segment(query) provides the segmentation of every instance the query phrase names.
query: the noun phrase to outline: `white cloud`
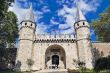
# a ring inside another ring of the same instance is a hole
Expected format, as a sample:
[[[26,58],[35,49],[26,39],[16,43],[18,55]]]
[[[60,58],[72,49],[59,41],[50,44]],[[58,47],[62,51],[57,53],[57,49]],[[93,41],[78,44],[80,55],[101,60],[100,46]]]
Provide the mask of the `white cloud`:
[[[76,8],[75,7],[69,8],[65,5],[64,5],[63,9],[59,10],[58,9],[58,14],[59,16],[63,16],[66,17],[66,24],[72,27],[73,27],[75,20]]]
[[[43,12],[38,11],[34,11],[34,16],[35,14],[34,19],[35,17],[35,22],[36,22],[41,18],[43,17]]]
[[[56,25],[61,24],[53,19],[55,18],[53,16],[50,20],[50,23],[54,25]]]
[[[60,16],[61,15],[70,14],[74,15],[74,14],[76,10],[76,8],[75,7],[69,8],[65,5],[63,5],[63,9],[59,10],[58,11],[58,15]]]
[[[64,23],[71,26],[71,28],[75,28],[73,26],[75,21],[76,15],[76,7],[74,6],[71,8],[67,7],[67,5],[64,5],[62,9],[58,10],[58,14],[59,16],[63,16],[66,17],[66,23]],[[91,11],[96,11],[98,6],[99,6],[100,1],[96,0],[92,0],[88,2],[88,0],[81,0],[78,2],[79,4],[80,9],[83,11],[84,15],[85,14]],[[69,29],[62,32],[64,33],[68,32],[67,33],[71,31],[72,32],[73,31],[74,33],[74,30]],[[75,4],[76,2],[78,0],[75,0]]]
[[[69,29],[60,31],[61,34],[73,34],[74,33],[74,29],[72,28]]]
[[[49,10],[48,6],[45,6],[41,9],[43,13],[50,12],[50,8]]]
[[[76,13],[76,8],[74,4],[74,6],[70,8],[66,5],[63,5],[63,8],[59,10],[58,11],[58,16],[63,16],[67,19],[64,21],[67,23],[63,24],[60,24],[60,23],[56,21],[55,22],[53,18],[49,21],[53,24],[55,24],[59,25],[59,29],[61,30],[61,33],[68,34],[69,33],[73,33],[74,31],[74,27],[73,26],[75,21]],[[79,3],[80,8],[83,12],[85,14],[88,12],[92,11],[96,11],[97,7],[99,6],[99,2],[101,1],[97,0],[90,0],[92,1],[84,0],[80,0]],[[11,7],[10,6],[9,11],[13,11],[17,16],[18,17],[18,21],[21,22],[23,20],[28,9],[21,8],[20,4],[15,1],[15,4],[14,2],[13,7]],[[42,10],[42,12],[38,11],[34,11],[35,17],[36,22],[37,20],[38,19],[39,19],[43,17],[43,13],[48,12],[50,12],[50,8],[49,10],[48,6],[44,6],[41,10]],[[46,33],[46,30],[53,25],[45,25],[43,22],[41,23],[36,24],[38,25],[36,31],[38,33]],[[64,2],[64,0],[58,1],[60,0],[56,0],[61,4],[65,3]],[[38,0],[42,3],[43,3],[43,0]],[[70,27],[72,28],[65,30],[66,28]],[[28,1],[26,0],[20,0],[26,2]],[[33,3],[34,6],[36,6],[36,3]],[[29,5],[27,3],[24,4]]]
[[[23,20],[25,15],[27,11],[27,9],[24,9],[19,6],[19,4],[17,4],[16,0],[15,3],[14,2],[13,7],[9,7],[8,11],[13,11],[16,15],[18,19],[18,23],[19,23]]]
[[[97,8],[99,4],[98,5],[97,0],[93,1],[95,0],[93,0],[88,3],[86,3],[86,0],[80,0],[79,5],[80,9],[84,11],[86,13],[90,11],[96,11]]]
[[[83,12],[84,14],[91,11],[96,11],[96,10],[99,5],[99,2],[101,1],[95,0],[94,0],[87,2],[89,0],[80,0],[78,3],[80,8]],[[64,5],[62,9],[58,10],[58,15],[61,16],[67,17],[67,22],[68,20],[69,19],[74,20],[72,22],[75,20],[76,14],[76,7],[74,6],[71,8],[67,7],[67,5]],[[76,0],[75,0],[75,4],[76,2]],[[75,19],[73,19],[73,18],[74,18]],[[70,23],[70,25],[71,25],[71,24]]]
[[[47,24],[46,26],[43,22],[39,24],[37,24],[36,33],[37,34],[46,34],[46,31],[48,27],[47,28]]]
[[[59,29],[64,30],[70,27],[69,25],[65,24],[59,24]]]
[[[75,21],[75,17],[74,19],[73,15],[69,14],[64,16],[68,19],[66,19],[66,23],[72,27],[73,27]]]
[[[28,10],[28,9],[21,8],[19,4],[19,2],[18,4],[15,0],[15,4],[14,2],[13,7],[9,7],[8,11],[13,11],[16,15],[18,19],[18,24],[20,24],[20,23],[24,18]],[[44,33],[47,28],[47,26],[43,25],[43,23],[39,24],[37,24],[37,30],[36,28],[37,33]],[[36,20],[42,18],[42,15],[43,13],[39,11],[34,11],[35,17],[34,15],[36,23],[38,21]],[[20,25],[17,26],[20,27]]]
[[[29,9],[21,8],[20,4],[16,1],[15,0],[15,4],[14,2],[12,7],[9,7],[8,11],[13,11],[16,15],[18,19],[18,23],[20,23],[24,18],[28,10]],[[36,20],[42,18],[42,16],[43,12],[37,11],[35,11],[33,10],[35,17],[34,15],[36,23],[38,21]],[[26,7],[28,5],[26,2]],[[26,1],[28,0],[23,0]]]

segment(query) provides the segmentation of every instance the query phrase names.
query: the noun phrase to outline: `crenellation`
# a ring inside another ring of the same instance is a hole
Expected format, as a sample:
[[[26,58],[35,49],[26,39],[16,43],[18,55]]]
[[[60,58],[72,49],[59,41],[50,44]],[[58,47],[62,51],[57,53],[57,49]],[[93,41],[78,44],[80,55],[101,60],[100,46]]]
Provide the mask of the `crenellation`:
[[[36,34],[36,37],[34,38],[39,39],[45,40],[47,39],[51,40],[49,39],[71,39],[69,40],[74,39],[75,41],[75,38],[73,34],[69,35],[70,34],[60,34],[54,35],[50,34],[52,35],[44,34]]]
[[[48,40],[44,39],[37,39],[39,40],[35,40],[34,43],[74,43],[76,41],[73,39],[53,39],[55,40],[51,39],[46,39]]]

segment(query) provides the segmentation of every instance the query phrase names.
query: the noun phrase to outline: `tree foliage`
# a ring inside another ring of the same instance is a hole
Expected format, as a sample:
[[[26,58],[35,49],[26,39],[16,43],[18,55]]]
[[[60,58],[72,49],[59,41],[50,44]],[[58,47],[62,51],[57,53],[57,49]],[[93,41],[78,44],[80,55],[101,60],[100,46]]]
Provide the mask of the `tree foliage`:
[[[106,11],[100,14],[100,18],[92,22],[92,27],[93,27],[95,31],[95,35],[96,34],[98,38],[96,38],[100,41],[105,42],[110,42],[110,6],[105,10]]]
[[[11,43],[9,42],[14,42],[17,35],[17,22],[16,24],[17,20],[16,15],[12,12],[8,11],[9,6],[11,6],[11,2],[14,2],[14,0],[0,0],[0,44],[4,45],[4,42],[6,45],[6,42]]]
[[[27,59],[26,63],[27,63],[28,66],[30,71],[31,71],[31,67],[34,63],[35,62],[31,59]]]
[[[0,21],[4,21],[3,20],[5,16],[5,12],[6,13],[8,9],[11,4],[11,2],[14,2],[14,0],[0,0]]]
[[[7,36],[6,37],[7,42],[10,43],[14,42],[17,36],[18,30],[17,25],[16,21],[17,23],[17,19],[14,13],[12,12],[7,12],[5,19],[6,20],[8,21],[4,22],[4,25],[2,27],[3,32],[5,32]]]
[[[110,56],[106,57],[102,57],[96,60],[94,70],[96,71],[105,70],[109,70],[110,68]]]
[[[9,62],[14,59],[16,51],[17,50],[13,47],[14,48],[10,47],[7,48],[7,44],[10,45],[15,42],[16,39],[18,34],[17,22],[17,18],[15,14],[13,12],[9,11],[8,10],[9,6],[11,6],[11,3],[15,1],[13,0],[0,0],[0,61],[5,62],[5,63]]]

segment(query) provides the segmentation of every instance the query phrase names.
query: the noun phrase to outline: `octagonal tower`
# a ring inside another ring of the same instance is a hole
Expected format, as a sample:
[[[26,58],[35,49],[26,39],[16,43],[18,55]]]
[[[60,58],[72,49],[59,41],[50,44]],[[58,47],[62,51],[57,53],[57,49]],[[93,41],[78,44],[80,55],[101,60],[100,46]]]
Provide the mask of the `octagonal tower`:
[[[36,26],[35,22],[34,17],[32,6],[31,5],[24,19],[21,23],[21,26],[19,32],[19,44],[17,52],[16,67],[15,69],[23,71],[29,70],[28,67],[28,65],[26,61],[28,60],[26,59],[31,59],[33,46],[34,38],[35,34]]]
[[[75,30],[76,34],[77,45],[78,53],[78,57],[80,62],[84,62],[85,63],[85,67],[88,68],[92,69],[93,68],[92,53],[92,48],[90,38],[90,27],[87,21],[82,12],[79,8],[78,6],[77,8],[77,16],[76,21],[74,25]]]

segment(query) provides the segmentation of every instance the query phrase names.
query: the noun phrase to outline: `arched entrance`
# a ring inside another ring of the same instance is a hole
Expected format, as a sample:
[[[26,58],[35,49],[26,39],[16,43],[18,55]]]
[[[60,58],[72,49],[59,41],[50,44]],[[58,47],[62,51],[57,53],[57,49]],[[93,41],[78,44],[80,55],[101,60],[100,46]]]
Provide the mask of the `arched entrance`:
[[[65,69],[66,67],[66,59],[65,52],[62,46],[58,45],[52,45],[48,47],[45,53],[45,68],[48,69]]]

